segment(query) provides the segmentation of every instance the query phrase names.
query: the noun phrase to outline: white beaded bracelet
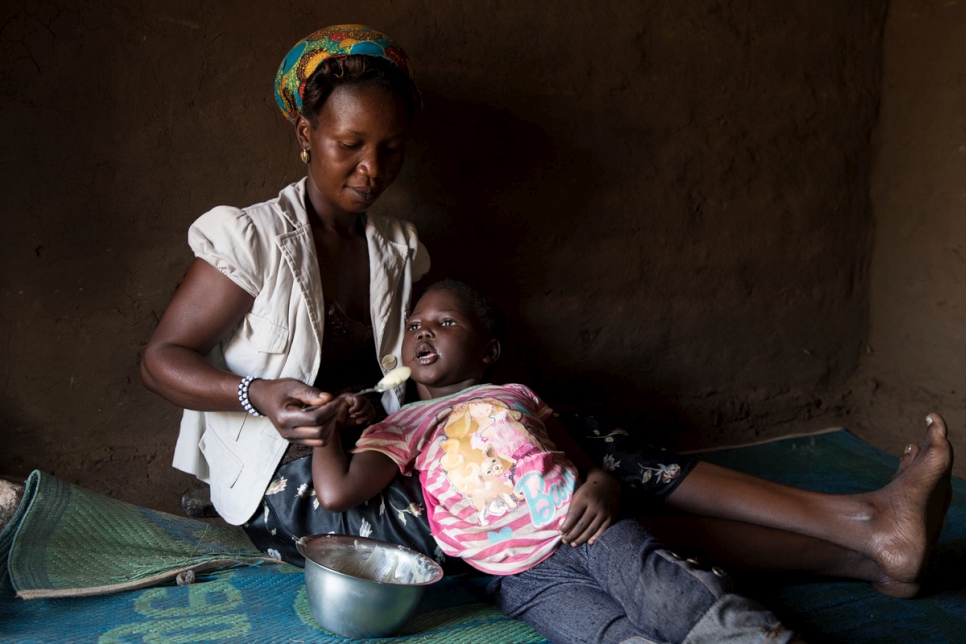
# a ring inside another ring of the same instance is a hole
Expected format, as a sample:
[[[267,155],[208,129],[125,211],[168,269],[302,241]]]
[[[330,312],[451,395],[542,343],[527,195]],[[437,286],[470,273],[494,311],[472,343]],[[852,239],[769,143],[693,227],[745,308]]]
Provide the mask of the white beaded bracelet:
[[[263,414],[259,413],[250,402],[249,395],[249,388],[251,384],[256,378],[250,375],[243,378],[238,386],[238,399],[244,409],[251,415],[257,417],[263,416]]]

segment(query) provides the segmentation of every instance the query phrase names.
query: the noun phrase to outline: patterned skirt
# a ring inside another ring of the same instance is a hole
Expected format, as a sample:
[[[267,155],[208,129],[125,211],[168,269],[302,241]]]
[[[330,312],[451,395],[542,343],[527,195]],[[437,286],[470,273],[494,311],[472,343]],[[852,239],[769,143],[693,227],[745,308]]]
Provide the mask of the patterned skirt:
[[[696,456],[678,454],[645,442],[630,433],[604,420],[592,416],[573,414],[555,414],[563,427],[587,454],[593,462],[616,478],[622,486],[621,503],[622,509],[631,514],[659,507],[700,460]]]
[[[397,476],[385,490],[366,503],[343,513],[331,513],[319,507],[313,486],[310,455],[279,466],[257,511],[243,527],[256,547],[274,557],[304,567],[304,560],[294,544],[302,536],[317,534],[346,534],[374,538],[404,546],[434,557],[450,575],[468,570],[468,566],[460,560],[446,557],[433,539],[425,513],[425,506],[418,476]],[[597,465],[609,472],[622,484],[621,504],[625,513],[632,514],[661,503],[677,486],[698,462],[695,457],[679,455],[639,442],[628,432],[590,416],[560,415],[558,420]]]

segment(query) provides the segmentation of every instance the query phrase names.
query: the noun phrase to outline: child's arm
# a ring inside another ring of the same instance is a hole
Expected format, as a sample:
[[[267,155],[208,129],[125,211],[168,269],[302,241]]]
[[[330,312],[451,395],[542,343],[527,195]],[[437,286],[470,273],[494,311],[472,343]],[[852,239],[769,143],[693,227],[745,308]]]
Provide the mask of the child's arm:
[[[374,451],[366,451],[348,456],[343,449],[340,432],[334,431],[325,445],[313,448],[312,463],[313,483],[320,506],[330,512],[342,512],[352,508],[368,500],[384,489],[400,471],[398,465],[385,454]]]
[[[558,450],[564,452],[570,461],[577,467],[579,475],[583,478],[596,467],[593,461],[563,427],[555,416],[551,415],[545,419],[544,423],[548,436]]]

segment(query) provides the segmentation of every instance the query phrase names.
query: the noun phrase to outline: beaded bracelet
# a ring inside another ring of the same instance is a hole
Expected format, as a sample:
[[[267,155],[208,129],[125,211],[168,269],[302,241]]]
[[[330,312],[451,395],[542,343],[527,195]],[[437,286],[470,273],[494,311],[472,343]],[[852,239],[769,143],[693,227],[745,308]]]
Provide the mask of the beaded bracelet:
[[[257,417],[263,416],[263,414],[259,413],[250,402],[249,395],[249,388],[251,384],[256,378],[250,375],[242,379],[238,386],[238,399],[244,409],[251,415]]]

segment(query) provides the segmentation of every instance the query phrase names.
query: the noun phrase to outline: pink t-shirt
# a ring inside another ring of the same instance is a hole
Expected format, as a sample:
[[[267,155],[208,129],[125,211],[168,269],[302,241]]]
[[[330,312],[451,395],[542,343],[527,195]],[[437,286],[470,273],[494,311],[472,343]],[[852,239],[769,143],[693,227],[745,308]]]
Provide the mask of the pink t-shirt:
[[[502,575],[513,574],[533,567],[554,552],[561,538],[559,529],[567,513],[576,483],[576,467],[550,442],[543,422],[552,410],[526,386],[512,385],[478,385],[447,397],[409,404],[364,431],[353,452],[380,451],[397,463],[404,474],[419,471],[430,525],[435,538],[445,554],[460,557],[483,572]]]

